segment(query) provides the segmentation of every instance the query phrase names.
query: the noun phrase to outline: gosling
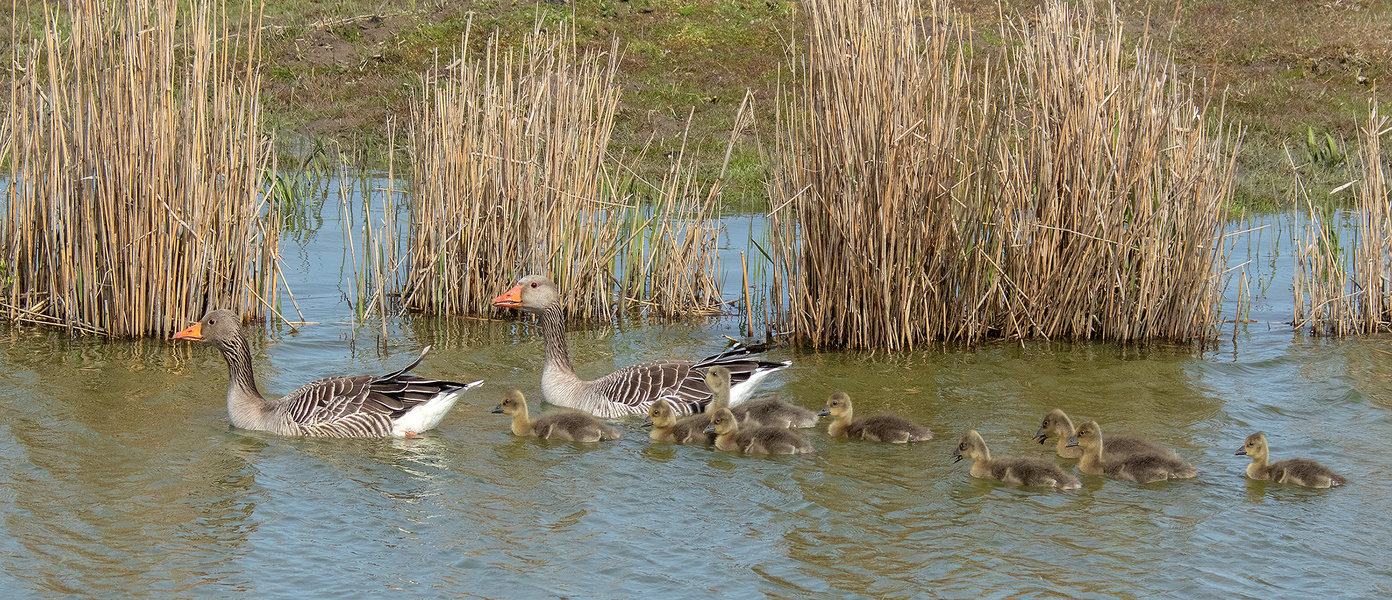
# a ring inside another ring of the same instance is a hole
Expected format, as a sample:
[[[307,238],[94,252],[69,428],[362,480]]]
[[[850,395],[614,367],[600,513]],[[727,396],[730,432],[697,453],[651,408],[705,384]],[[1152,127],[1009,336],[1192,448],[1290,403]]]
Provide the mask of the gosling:
[[[1261,431],[1247,437],[1243,446],[1236,451],[1236,455],[1247,455],[1252,459],[1246,470],[1247,477],[1256,480],[1270,480],[1279,483],[1286,483],[1315,488],[1328,488],[1345,484],[1346,480],[1318,462],[1307,459],[1289,459],[1268,464],[1269,452],[1267,440]]]
[[[1195,477],[1198,473],[1192,466],[1171,454],[1155,453],[1141,453],[1114,459],[1103,459],[1104,443],[1102,432],[1096,421],[1090,421],[1079,428],[1068,443],[1069,447],[1082,447],[1083,454],[1078,465],[1080,472],[1091,475],[1103,475],[1108,477],[1142,484],[1173,479],[1186,479]]]
[[[973,460],[970,472],[972,477],[995,479],[1006,483],[1030,487],[1051,487],[1064,490],[1081,488],[1081,483],[1078,478],[1066,472],[1056,464],[1037,458],[1013,457],[993,459],[984,441],[977,431],[969,430],[961,437],[957,446],[952,455],[954,463],[966,458]]]
[[[817,415],[822,416],[832,416],[833,420],[828,428],[828,433],[835,437],[893,443],[905,443],[932,440],[932,434],[929,429],[897,417],[886,415],[876,415],[853,421],[853,406],[849,395],[842,390],[830,396],[826,404]]]
[[[775,427],[765,427],[741,428],[729,408],[720,408],[715,411],[711,418],[711,423],[705,431],[715,434],[715,446],[720,450],[750,454],[796,454],[813,452],[814,448],[804,437],[788,429]]]
[[[1055,408],[1045,415],[1042,424],[1033,439],[1043,446],[1051,435],[1057,438],[1056,452],[1059,457],[1077,459],[1083,456],[1083,448],[1068,445],[1068,440],[1075,435],[1074,427],[1070,419],[1062,410]],[[1137,438],[1117,436],[1107,438],[1104,459],[1115,460],[1134,454],[1164,454],[1174,456],[1172,452]]]
[[[755,427],[760,426],[790,428],[815,427],[819,419],[816,413],[801,407],[790,405],[776,399],[763,399],[744,402],[736,406],[730,406],[730,373],[725,367],[718,366],[708,369],[704,380],[713,393],[713,399],[705,411],[706,419],[718,408],[729,408],[742,427]]]
[[[667,399],[663,398],[651,403],[646,421],[652,426],[650,437],[653,441],[671,442],[689,445],[710,445],[715,437],[705,432],[710,420],[709,416],[704,414],[693,415],[678,419],[674,408]]]
[[[506,393],[501,403],[492,409],[492,413],[509,415],[512,419],[511,430],[515,436],[533,436],[545,439],[586,442],[615,440],[620,438],[619,430],[601,421],[592,415],[577,411],[554,411],[546,413],[534,421],[530,419],[526,401],[521,391],[515,389]]]

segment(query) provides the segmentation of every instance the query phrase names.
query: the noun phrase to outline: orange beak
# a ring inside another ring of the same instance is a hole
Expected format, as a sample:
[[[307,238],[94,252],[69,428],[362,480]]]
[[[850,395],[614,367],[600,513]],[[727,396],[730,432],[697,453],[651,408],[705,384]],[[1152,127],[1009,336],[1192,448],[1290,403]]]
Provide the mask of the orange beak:
[[[521,292],[522,294],[522,286],[519,284],[504,294],[494,298],[492,302],[494,306],[508,308],[520,308],[522,305]]]
[[[174,339],[191,340],[199,341],[203,340],[201,333],[202,322],[195,322],[195,323],[174,335]]]

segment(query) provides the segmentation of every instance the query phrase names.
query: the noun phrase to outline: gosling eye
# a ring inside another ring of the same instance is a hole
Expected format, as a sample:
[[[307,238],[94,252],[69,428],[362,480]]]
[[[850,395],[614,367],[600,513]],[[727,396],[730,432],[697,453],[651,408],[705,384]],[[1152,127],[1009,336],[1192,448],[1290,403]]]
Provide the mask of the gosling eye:
[[[964,450],[967,448],[967,444],[963,443],[962,442],[959,446],[959,450]]]

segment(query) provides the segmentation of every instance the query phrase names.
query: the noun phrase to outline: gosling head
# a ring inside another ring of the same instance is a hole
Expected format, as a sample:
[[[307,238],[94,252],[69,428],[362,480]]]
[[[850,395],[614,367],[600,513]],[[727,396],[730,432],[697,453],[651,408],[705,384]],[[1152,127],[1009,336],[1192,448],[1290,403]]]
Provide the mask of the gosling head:
[[[520,390],[514,389],[506,393],[500,403],[491,410],[491,413],[513,415],[526,412],[527,411],[525,398]]]
[[[1071,421],[1062,410],[1055,408],[1045,415],[1040,427],[1033,438],[1041,445],[1045,443],[1049,435],[1063,436],[1072,434],[1073,427]]]
[[[732,412],[728,409],[724,408],[719,408],[711,416],[711,420],[704,431],[707,433],[713,433],[720,436],[737,432],[738,424]]]
[[[983,439],[976,430],[969,430],[962,435],[952,455],[953,463],[958,462],[965,458],[974,461],[984,459],[989,460],[989,451]]]
[[[704,379],[707,386],[713,393],[728,392],[731,386],[731,374],[728,368],[721,366],[715,366],[707,369]]]
[[[645,421],[645,425],[654,426],[660,428],[671,427],[677,422],[677,418],[675,410],[667,399],[663,398],[657,400],[650,405]]]
[[[1243,445],[1236,451],[1235,455],[1247,455],[1254,461],[1260,462],[1267,460],[1269,451],[1266,439],[1263,432],[1257,432],[1247,437]]]
[[[831,395],[824,407],[817,414],[820,416],[831,416],[839,418],[843,415],[850,414],[852,409],[852,403],[848,394],[843,391],[839,391]]]
[[[1068,447],[1080,447],[1086,450],[1095,447],[1101,443],[1102,437],[1099,424],[1095,421],[1089,421],[1077,429],[1073,437],[1071,437],[1066,445]]]
[[[554,306],[562,305],[559,291],[555,284],[547,277],[539,275],[528,275],[519,280],[515,286],[505,293],[492,300],[494,306],[502,308],[516,308],[529,313],[539,314]]]

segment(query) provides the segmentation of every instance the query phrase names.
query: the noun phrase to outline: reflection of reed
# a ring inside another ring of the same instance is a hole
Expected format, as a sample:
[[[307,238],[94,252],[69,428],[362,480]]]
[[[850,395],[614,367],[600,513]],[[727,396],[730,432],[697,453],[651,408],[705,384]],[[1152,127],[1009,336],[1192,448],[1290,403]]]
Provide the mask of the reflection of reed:
[[[269,139],[259,133],[258,27],[248,26],[246,35],[233,35],[225,14],[208,1],[193,2],[188,23],[176,23],[180,3],[174,0],[142,0],[112,3],[96,0],[66,2],[70,12],[52,11],[42,42],[29,46],[9,109],[0,115],[0,163],[11,175],[5,219],[0,224],[0,306],[8,319],[43,323],[112,336],[168,335],[212,305],[257,315],[274,308],[278,280],[273,265],[279,236],[275,224],[261,217],[260,185],[268,179]],[[255,25],[257,11],[248,11],[249,23]],[[249,53],[251,66],[236,58]]]

